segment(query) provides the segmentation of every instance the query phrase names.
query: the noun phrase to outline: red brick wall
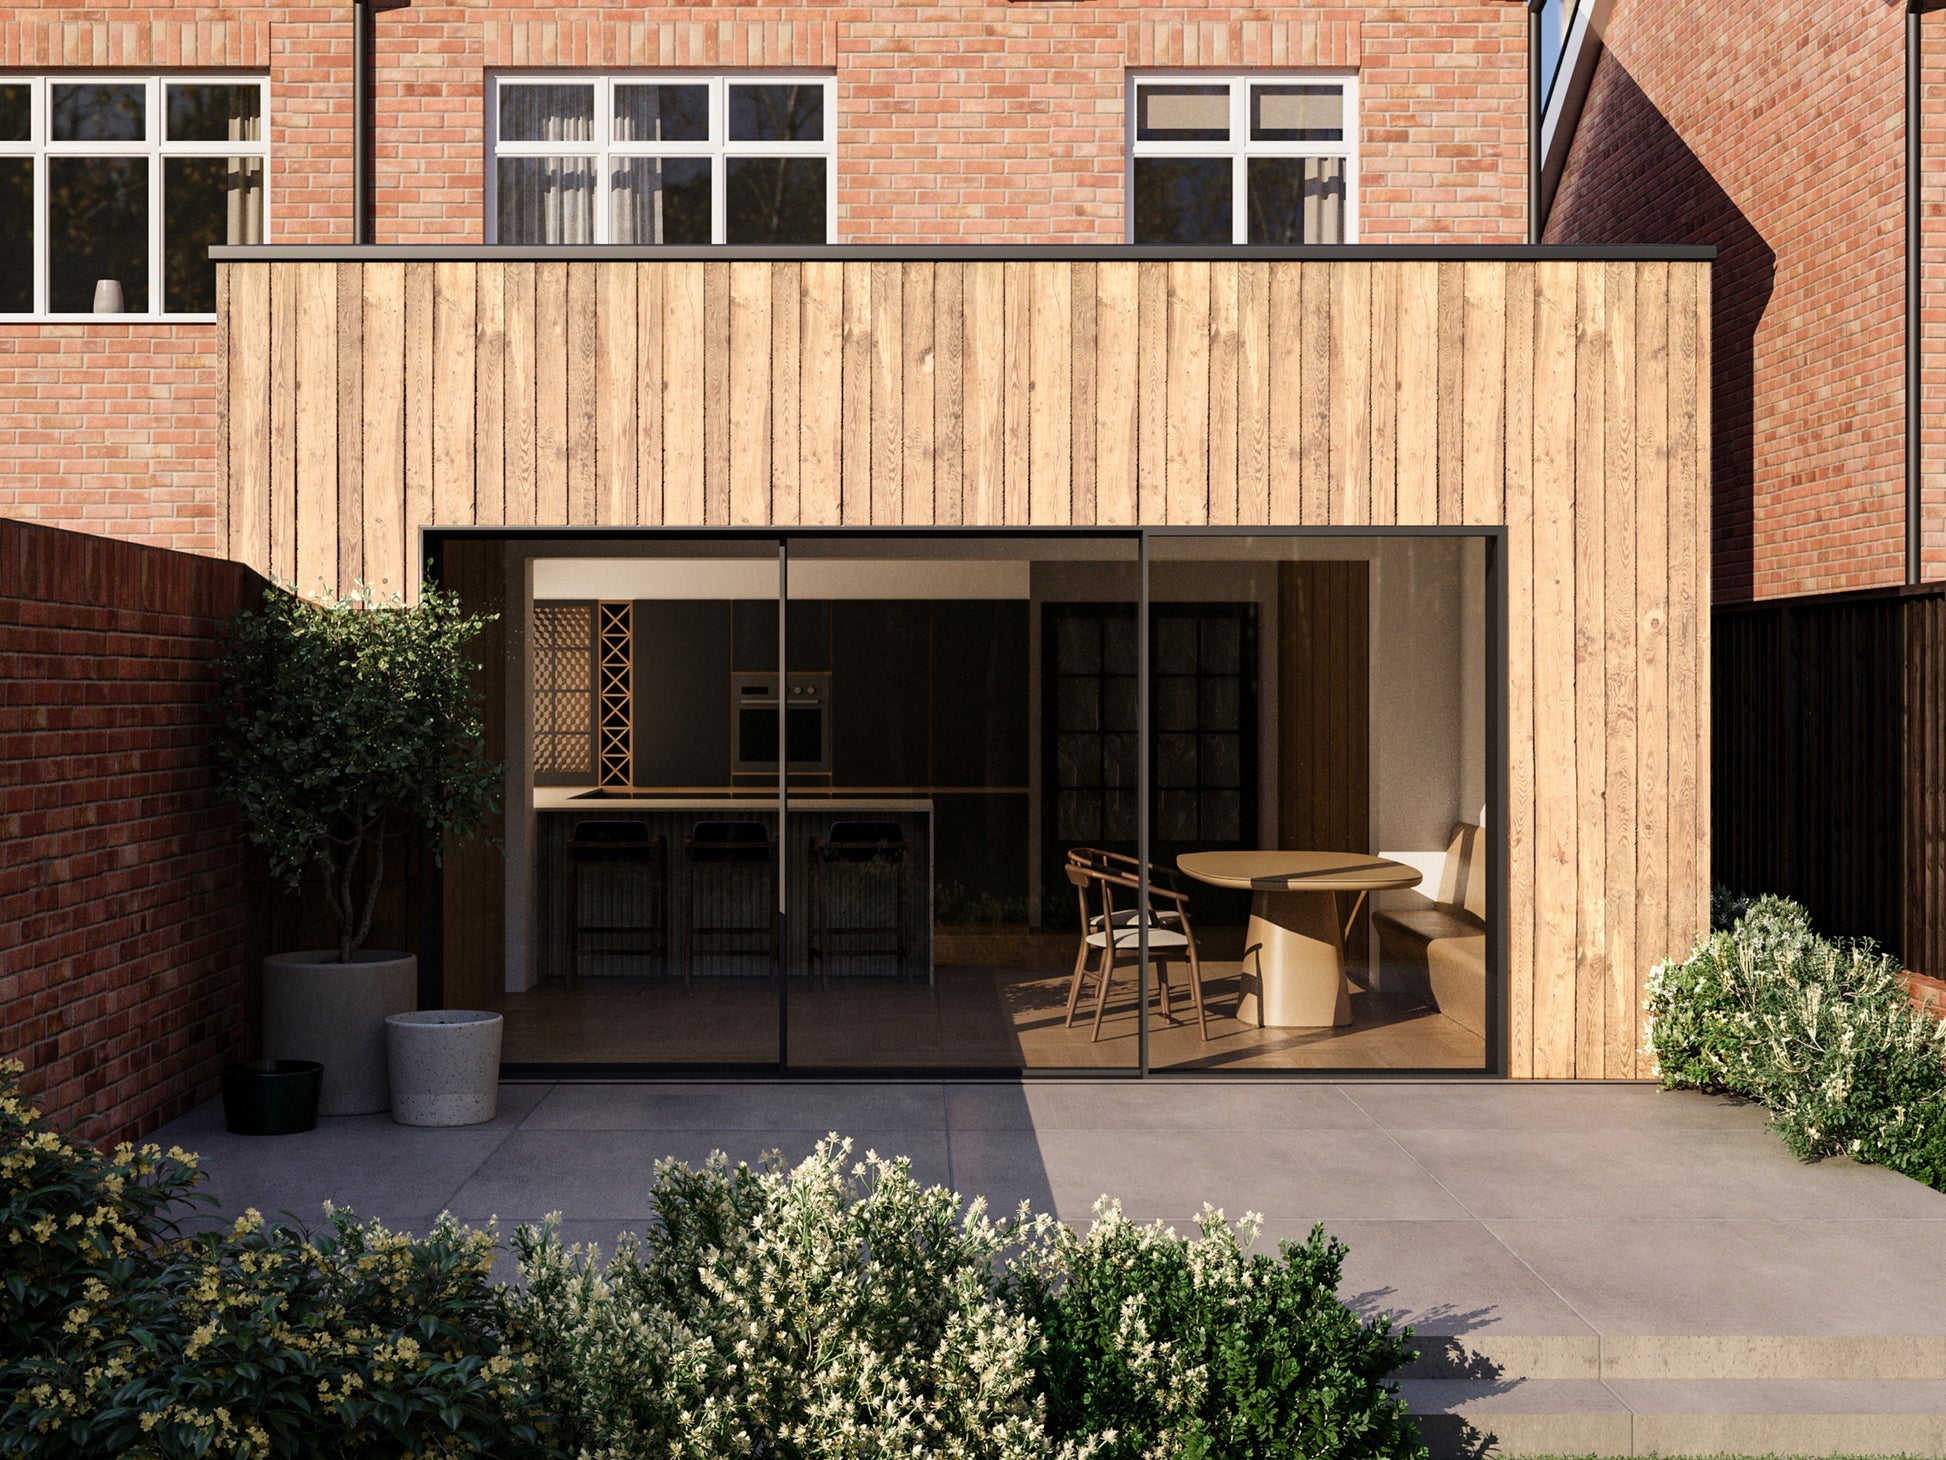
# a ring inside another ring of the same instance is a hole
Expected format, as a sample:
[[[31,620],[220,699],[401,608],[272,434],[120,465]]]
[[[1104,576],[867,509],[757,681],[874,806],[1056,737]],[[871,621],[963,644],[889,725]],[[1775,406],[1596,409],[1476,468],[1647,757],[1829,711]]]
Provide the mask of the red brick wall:
[[[245,1041],[245,850],[230,812],[214,802],[209,744],[210,646],[216,625],[252,591],[254,575],[227,563],[0,519],[0,853],[0,1055],[26,1062],[25,1088],[46,1113],[99,1141],[133,1138],[215,1094],[221,1066]]]
[[[1701,6],[1654,0],[1619,0],[1547,230],[1549,242],[1711,242],[1722,250],[1714,275],[1713,400],[1715,594],[1719,602],[1896,583],[1903,577],[1903,7],[1830,1],[1792,6],[1749,0]]]

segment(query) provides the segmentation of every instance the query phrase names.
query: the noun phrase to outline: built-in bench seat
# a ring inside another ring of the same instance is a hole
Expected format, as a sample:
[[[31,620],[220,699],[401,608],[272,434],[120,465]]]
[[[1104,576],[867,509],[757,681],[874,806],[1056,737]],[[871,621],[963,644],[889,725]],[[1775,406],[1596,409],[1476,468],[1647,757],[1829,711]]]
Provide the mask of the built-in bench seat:
[[[1373,914],[1383,962],[1421,980],[1440,1011],[1473,1033],[1485,1037],[1486,921],[1486,856],[1483,829],[1467,822],[1454,824],[1436,899],[1413,893],[1392,894],[1397,902]]]

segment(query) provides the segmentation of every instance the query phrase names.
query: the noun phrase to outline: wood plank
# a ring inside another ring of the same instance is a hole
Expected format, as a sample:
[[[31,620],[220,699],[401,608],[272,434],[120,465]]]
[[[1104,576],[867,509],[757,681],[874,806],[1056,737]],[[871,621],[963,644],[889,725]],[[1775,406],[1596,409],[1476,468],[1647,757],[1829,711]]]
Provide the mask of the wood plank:
[[[433,462],[434,430],[434,272],[432,263],[414,261],[405,266],[404,397],[404,444],[405,484],[403,522],[406,574],[402,590],[407,600],[414,600],[428,565],[423,553],[422,530],[434,520]]]
[[[1635,443],[1636,581],[1637,814],[1634,919],[1634,1010],[1639,1014],[1647,994],[1648,970],[1657,960],[1687,952],[1671,945],[1668,937],[1669,801],[1668,598],[1668,385],[1669,265],[1663,261],[1641,264],[1636,285],[1636,439]],[[1638,1058],[1637,1076],[1653,1073],[1647,1056]]]
[[[336,268],[332,263],[304,262],[294,267],[297,294],[295,318],[296,339],[295,412],[296,580],[300,591],[336,593],[342,587],[337,582],[338,409]]]
[[[1298,426],[1299,500],[1303,522],[1324,526],[1332,521],[1333,498],[1330,475],[1331,419],[1331,266],[1319,263],[1301,265],[1300,323],[1302,356]]]
[[[873,295],[870,262],[854,261],[844,263],[843,308],[841,478],[840,520],[846,524],[865,524],[871,521],[872,485]]]
[[[271,265],[258,263],[227,265],[220,271],[228,281],[228,345],[223,364],[228,381],[227,404],[229,467],[226,496],[228,556],[264,574],[270,569],[271,431]]]
[[[1051,260],[1032,269],[1028,396],[1031,403],[1028,426],[1030,459],[1029,514],[1034,525],[1064,525],[1073,521],[1071,434],[1073,401],[1072,394],[1072,263]]]
[[[1002,519],[1006,525],[1027,525],[1031,520],[1031,441],[1033,405],[1030,388],[1032,351],[1032,264],[1010,260],[1003,265],[1004,292],[1003,303],[1004,352],[1003,377],[1005,428],[1002,444],[1004,469]]]
[[[637,491],[633,521],[647,526],[664,521],[663,487],[664,431],[663,327],[665,310],[664,293],[667,270],[665,265],[645,261],[636,264],[636,308],[637,432],[636,455]]]
[[[1580,265],[1577,292],[1574,472],[1575,630],[1574,675],[1577,812],[1577,863],[1575,1075],[1582,1078],[1598,1077],[1603,1067],[1608,961],[1605,787],[1606,714],[1604,552],[1607,321],[1604,266]]]
[[[1470,403],[1465,396],[1465,301],[1466,263],[1452,259],[1438,263],[1438,362],[1437,521],[1446,526],[1463,522],[1464,430]]]
[[[537,265],[535,280],[535,512],[538,525],[559,526],[570,523],[568,437],[568,264],[550,261]]]
[[[404,592],[407,558],[403,516],[405,472],[404,397],[399,385],[404,375],[405,264],[394,262],[374,262],[360,266],[363,309],[362,452],[366,497],[363,553],[365,580],[383,594]]]
[[[934,296],[935,373],[934,378],[935,429],[933,522],[959,525],[964,519],[964,361],[963,354],[965,265],[956,263],[940,264],[936,270]]]
[[[1635,264],[1615,260],[1604,265],[1607,314],[1604,453],[1605,553],[1604,609],[1605,655],[1605,897],[1612,914],[1607,920],[1605,1038],[1600,1069],[1604,1078],[1635,1078],[1639,1032],[1635,938],[1637,819],[1637,659],[1635,606],[1637,561],[1634,400],[1637,382]]]
[[[1390,267],[1373,268],[1370,368],[1371,475],[1370,488],[1371,522],[1380,526],[1399,522],[1397,497],[1399,364],[1398,359],[1398,269]]]
[[[871,456],[870,520],[879,525],[900,525],[903,511],[903,394],[904,268],[897,260],[878,260],[870,266],[872,317],[870,364],[872,393],[869,444]]]
[[[569,523],[589,526],[596,522],[597,443],[595,409],[597,393],[596,364],[597,264],[577,262],[567,265],[566,318],[567,503]]]
[[[1398,293],[1396,319],[1397,397],[1397,521],[1402,525],[1433,525],[1439,521],[1438,481],[1439,379],[1439,262],[1409,261],[1398,264]]]
[[[507,347],[505,313],[506,263],[484,262],[477,266],[476,335],[475,351],[478,428],[475,469],[476,521],[498,525],[505,522],[505,416],[502,408]]]
[[[800,485],[801,520],[807,524],[830,525],[841,521],[845,265],[837,261],[812,260],[802,264],[800,351],[801,386]]]
[[[538,453],[536,326],[537,292],[536,264],[529,262],[509,262],[505,267],[506,353],[502,400],[504,404],[506,520],[511,525],[530,525],[537,522]]]
[[[364,580],[364,506],[361,408],[363,355],[361,264],[345,262],[333,266],[336,301],[337,440],[336,535],[338,553],[334,581],[346,590]]]
[[[1097,261],[1077,261],[1071,265],[1069,338],[1070,342],[1070,387],[1071,519],[1076,524],[1094,524],[1096,516],[1095,454],[1097,443],[1097,407],[1096,341],[1099,311]]]
[[[1578,802],[1577,798],[1575,642],[1576,572],[1574,504],[1577,264],[1550,260],[1537,263],[1534,386],[1533,542],[1533,662],[1528,690],[1533,702],[1535,774],[1535,925],[1533,967],[1533,1077],[1568,1078],[1575,1074]]]
[[[1270,389],[1271,385],[1270,286],[1271,264],[1253,260],[1240,265],[1238,293],[1238,523],[1261,524],[1270,522],[1271,494]]]
[[[730,438],[732,424],[729,403],[729,293],[730,279],[728,263],[708,262],[703,265],[703,454],[704,522],[721,525],[731,521]]]
[[[474,355],[477,325],[477,281],[473,262],[440,261],[433,265],[433,521],[443,525],[465,525],[475,520],[476,377]]]
[[[928,261],[908,261],[902,266],[901,341],[901,497],[900,522],[909,526],[933,522],[935,432],[934,315],[935,265]]]
[[[1301,448],[1303,394],[1302,265],[1290,261],[1271,264],[1269,295],[1269,523],[1282,527],[1303,522]]]
[[[736,526],[762,526],[770,521],[770,455],[772,425],[770,410],[772,325],[770,292],[771,266],[768,262],[738,261],[728,264],[729,293],[727,403],[729,494],[729,521]]]
[[[964,522],[968,525],[998,525],[1003,521],[1005,459],[1003,438],[1006,428],[1004,389],[1005,367],[1005,267],[999,262],[980,261],[967,266],[964,294]]]
[[[1473,526],[1505,522],[1504,499],[1506,411],[1507,264],[1495,261],[1469,261],[1464,264],[1464,399],[1461,521]]]
[[[1681,907],[1699,933],[1708,927],[1712,822],[1711,687],[1712,641],[1711,536],[1712,430],[1712,298],[1715,277],[1708,263],[1683,264],[1695,281],[1695,300],[1690,321],[1696,342],[1695,426],[1693,451],[1694,557],[1690,572],[1695,609],[1695,691],[1685,703],[1693,719],[1685,734],[1694,749],[1695,778],[1693,796],[1697,819],[1693,845],[1695,860],[1691,888]]]
[[[1127,525],[1138,521],[1138,435],[1139,266],[1132,262],[1108,261],[1098,264],[1095,360],[1097,415],[1095,427],[1095,522],[1105,525]]]
[[[802,263],[781,260],[771,265],[770,292],[771,345],[770,350],[770,412],[771,432],[770,465],[771,521],[780,524],[797,524],[800,520],[801,361],[800,348]]]
[[[1508,1075],[1518,1079],[1535,1075],[1536,887],[1536,653],[1534,626],[1536,596],[1533,474],[1535,458],[1535,265],[1524,261],[1508,264],[1505,364],[1506,435],[1505,468],[1507,647],[1507,884],[1508,922],[1504,943],[1508,974],[1506,1015]]]
[[[701,526],[706,520],[704,394],[705,312],[703,263],[686,261],[670,263],[664,267],[663,372],[663,523],[674,526]]]
[[[595,264],[595,478],[594,519],[601,524],[629,524],[634,522],[637,502],[638,386],[637,266],[629,262],[603,261]]]
[[[1136,505],[1139,523],[1154,524],[1167,523],[1167,321],[1168,263],[1145,260],[1138,264],[1137,332],[1135,370],[1137,389],[1136,414]]]
[[[231,407],[232,379],[236,350],[233,340],[234,325],[230,269],[218,266],[215,281],[217,317],[214,338],[217,364],[216,437],[217,491],[214,506],[213,530],[217,553],[235,557],[227,551],[231,542],[232,515],[228,498],[235,464],[232,458]]]
[[[1329,337],[1329,422],[1330,521],[1344,525],[1362,525],[1371,522],[1371,304],[1374,264],[1363,261],[1342,261],[1331,264],[1332,304]]]
[[[1240,267],[1235,259],[1213,261],[1209,266],[1209,415],[1208,438],[1209,488],[1209,524],[1234,526],[1238,521],[1238,323]]]
[[[1700,267],[1676,264],[1670,267],[1668,415],[1669,647],[1670,759],[1669,945],[1684,952],[1703,924],[1695,904],[1699,891],[1707,899],[1708,862],[1698,858],[1698,841],[1706,835],[1708,814],[1697,802],[1700,757],[1695,723],[1687,719],[1707,692],[1708,664],[1698,656],[1698,643],[1708,605],[1697,593],[1699,546],[1704,534],[1708,480],[1697,473],[1701,399],[1709,385],[1699,359],[1701,338],[1696,321]]]
[[[1204,525],[1209,517],[1209,470],[1210,310],[1208,262],[1181,260],[1166,264],[1166,385],[1164,463],[1165,485],[1165,516],[1160,521],[1178,525]]]
[[[269,289],[270,344],[270,490],[268,520],[269,574],[284,585],[296,582],[298,571],[296,533],[298,512],[296,415],[297,331],[299,276],[294,271],[274,270]]]

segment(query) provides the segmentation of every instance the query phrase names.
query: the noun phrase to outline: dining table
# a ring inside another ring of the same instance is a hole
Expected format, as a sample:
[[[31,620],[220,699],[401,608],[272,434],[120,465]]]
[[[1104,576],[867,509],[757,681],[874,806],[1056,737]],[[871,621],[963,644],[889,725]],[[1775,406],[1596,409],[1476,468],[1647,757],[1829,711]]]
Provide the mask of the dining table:
[[[1212,886],[1251,891],[1252,903],[1246,932],[1237,1018],[1256,1027],[1326,1027],[1351,1023],[1350,990],[1343,963],[1348,923],[1371,891],[1414,887],[1422,874],[1410,865],[1372,854],[1313,850],[1240,850],[1182,853],[1176,862],[1186,876]]]

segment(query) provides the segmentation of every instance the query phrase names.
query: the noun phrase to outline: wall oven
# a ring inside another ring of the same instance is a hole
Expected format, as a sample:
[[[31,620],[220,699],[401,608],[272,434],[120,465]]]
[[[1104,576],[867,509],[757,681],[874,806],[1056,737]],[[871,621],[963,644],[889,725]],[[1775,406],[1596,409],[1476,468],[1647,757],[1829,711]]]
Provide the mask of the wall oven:
[[[829,673],[793,673],[784,677],[780,694],[779,675],[745,673],[732,675],[732,774],[776,773],[779,715],[782,711],[788,772],[830,773]]]

